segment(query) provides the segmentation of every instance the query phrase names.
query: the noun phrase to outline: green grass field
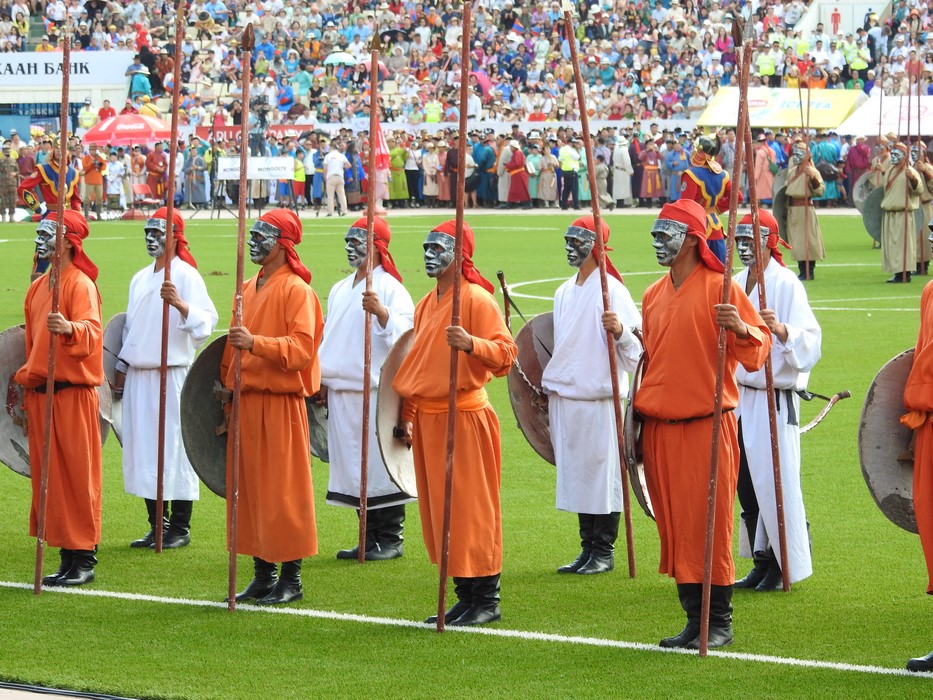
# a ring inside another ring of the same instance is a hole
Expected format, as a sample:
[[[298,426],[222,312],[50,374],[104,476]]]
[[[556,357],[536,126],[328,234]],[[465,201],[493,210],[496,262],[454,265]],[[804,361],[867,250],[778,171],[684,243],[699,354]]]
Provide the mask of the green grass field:
[[[111,598],[68,595],[0,586],[0,679],[146,698],[475,697],[826,697],[932,697],[933,679],[790,666],[737,658],[707,658],[654,651],[460,633],[350,621]],[[815,574],[786,594],[735,594],[735,643],[728,651],[893,668],[933,648],[933,603],[923,595],[926,577],[918,538],[891,525],[875,507],[859,471],[856,441],[858,416],[867,386],[883,363],[915,342],[923,277],[908,285],[888,285],[858,217],[823,217],[822,224],[829,257],[807,289],[824,333],[823,358],[811,377],[810,389],[823,393],[853,391],[803,442],[804,492],[812,531]],[[597,577],[559,576],[554,569],[577,555],[576,517],[554,509],[554,468],[538,459],[515,426],[503,379],[489,386],[503,429],[502,503],[504,522],[503,621],[494,628],[652,644],[683,627],[673,581],[658,575],[658,543],[654,524],[639,511],[634,513],[638,577],[626,577],[623,545],[615,572]],[[97,581],[86,589],[212,601],[225,597],[227,574],[223,502],[205,489],[194,513],[192,546],[158,555],[126,546],[147,529],[143,502],[123,493],[119,445],[112,437],[104,447],[104,522]],[[324,505],[328,465],[314,462],[320,555],[304,564],[305,601],[290,607],[419,621],[436,608],[437,574],[426,558],[415,505],[409,507],[405,558],[362,566],[333,558],[337,549],[353,545],[358,527],[353,511]],[[489,278],[502,268],[511,284],[569,277],[561,238],[571,215],[469,216],[477,236],[476,263]],[[124,309],[131,274],[148,263],[140,222],[95,224],[86,248],[99,267],[105,320]],[[28,536],[29,482],[4,468],[0,472],[0,580],[31,584],[36,543]],[[235,222],[193,221],[187,233],[225,327],[229,318],[235,262]],[[609,216],[614,260],[636,300],[660,274],[649,242],[650,217]],[[342,238],[351,219],[305,221],[305,240],[298,250],[314,274],[313,285],[323,302],[332,284],[348,272]],[[0,228],[0,269],[4,286],[0,328],[20,323],[33,245],[30,225]],[[422,271],[421,242],[438,218],[392,217],[393,254],[416,301],[432,286]],[[515,291],[544,298],[517,298],[526,315],[547,311],[557,280],[519,286]],[[250,580],[251,561],[240,557],[240,587]],[[807,421],[821,406],[807,405],[803,416]],[[57,552],[50,550],[46,570],[57,564]]]

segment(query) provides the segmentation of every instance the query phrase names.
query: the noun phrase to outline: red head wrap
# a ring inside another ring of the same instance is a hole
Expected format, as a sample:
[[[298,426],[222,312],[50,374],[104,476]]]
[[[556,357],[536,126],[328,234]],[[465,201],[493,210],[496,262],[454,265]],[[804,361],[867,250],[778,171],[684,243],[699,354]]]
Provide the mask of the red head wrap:
[[[465,221],[463,227],[463,259],[461,271],[463,275],[469,282],[479,285],[494,295],[494,286],[483,277],[472,261],[475,244],[474,233]],[[433,231],[447,235],[456,238],[456,225],[455,220],[449,220],[434,227]]]
[[[300,219],[294,211],[287,209],[273,209],[263,214],[259,219],[276,227],[280,232],[278,242],[285,251],[288,264],[293,271],[306,282],[310,284],[312,275],[309,269],[303,265],[297,253],[294,249],[295,245],[300,243],[302,239],[302,227]]]
[[[702,263],[714,271],[722,273],[725,269],[723,264],[709,248],[707,242],[708,233],[707,224],[707,216],[704,208],[696,201],[681,199],[674,202],[665,204],[657,218],[679,222],[688,226],[687,234],[698,238],[697,247]]]
[[[379,217],[374,217],[373,226],[374,245],[381,257],[381,263],[384,270],[401,282],[403,281],[391,255],[388,250],[388,246],[391,239],[391,232],[388,223],[383,219]],[[351,228],[367,229],[367,217],[362,217],[352,224]]]
[[[614,266],[609,258],[608,253],[612,248],[607,245],[610,235],[610,229],[605,219],[601,218],[600,222],[601,226],[603,243],[605,252],[605,261],[607,273],[611,275],[622,282],[623,278]],[[595,233],[595,221],[592,215],[577,218],[570,226],[587,230]],[[596,258],[596,249],[594,245],[593,253]]]
[[[82,241],[89,236],[89,227],[87,221],[80,212],[73,210],[64,210],[64,237],[72,244],[74,251],[73,264],[95,282],[98,276],[98,268],[88,257],[83,250]],[[55,216],[54,212],[51,216]]]
[[[178,257],[193,267],[197,269],[197,264],[190,251],[189,245],[184,233],[185,223],[183,217],[177,209],[173,207],[173,224],[172,229],[174,238],[176,242],[175,253]],[[167,215],[167,207],[161,207],[153,214],[151,218],[165,220]]]
[[[768,230],[769,234],[765,245],[772,251],[772,257],[781,265],[786,267],[778,246],[780,245],[789,250],[792,248],[779,236],[779,226],[777,221],[769,211],[759,210],[758,214],[759,226]],[[739,224],[752,224],[752,217],[750,213],[744,216],[739,222]]]

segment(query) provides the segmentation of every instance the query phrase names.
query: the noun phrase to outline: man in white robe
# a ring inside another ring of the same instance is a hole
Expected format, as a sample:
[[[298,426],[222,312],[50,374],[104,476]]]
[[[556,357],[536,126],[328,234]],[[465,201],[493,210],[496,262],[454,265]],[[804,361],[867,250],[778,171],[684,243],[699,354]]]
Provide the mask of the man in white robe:
[[[377,390],[382,366],[392,346],[413,324],[414,304],[388,251],[391,234],[387,223],[377,216],[374,221],[374,238],[372,290],[365,290],[366,218],[358,219],[345,236],[347,259],[356,272],[334,285],[328,297],[326,322],[320,352],[322,390],[316,398],[328,406],[327,432],[330,467],[327,504],[360,509],[365,312],[372,312],[371,382],[367,480],[367,503],[366,560],[385,560],[402,556],[405,503],[412,500],[391,481],[382,458],[376,435]],[[337,552],[337,559],[358,559],[358,546]]]
[[[511,184],[511,176],[509,172],[509,164],[512,158],[512,149],[509,143],[509,139],[500,134],[500,150],[496,161],[497,187],[497,194],[498,202],[495,208],[508,208],[508,197]]]
[[[631,205],[633,197],[632,193],[631,178],[634,172],[628,148],[629,142],[624,136],[620,136],[612,153],[613,181],[613,190],[612,197],[617,206],[624,207]]]
[[[123,473],[126,493],[145,498],[150,526],[149,533],[131,543],[130,547],[154,547],[157,486],[158,432],[163,299],[169,303],[163,498],[164,502],[163,548],[177,548],[190,544],[190,522],[193,501],[199,498],[199,482],[183,447],[180,419],[180,400],[182,387],[197,350],[213,333],[217,325],[218,315],[184,237],[184,220],[176,209],[173,216],[176,253],[171,262],[171,282],[164,282],[166,210],[163,206],[145,224],[145,240],[148,254],[155,259],[153,264],[139,271],[130,282],[127,312],[114,389],[123,392]]]
[[[613,406],[607,343],[607,330],[613,334],[621,401],[628,393],[628,372],[633,372],[642,353],[642,345],[632,331],[641,327],[641,317],[630,295],[610,261],[606,258],[611,311],[604,311],[598,264],[594,255],[595,227],[592,215],[574,220],[565,235],[568,264],[579,269],[577,274],[562,284],[554,297],[554,351],[543,373],[542,384],[547,393],[551,436],[557,467],[557,509],[578,513],[581,552],[575,561],[558,569],[559,573],[600,574],[614,569],[614,549],[623,501],[620,459]],[[602,220],[604,242],[609,240],[609,226]]]
[[[767,308],[760,311],[756,277],[751,217],[746,215],[736,229],[736,247],[745,268],[735,276],[770,329],[774,340],[771,352],[777,413],[777,425],[789,573],[791,584],[812,575],[811,552],[800,478],[800,457],[799,397],[795,392],[806,389],[810,372],[821,357],[821,329],[810,307],[803,284],[794,273],[784,266],[778,246],[778,223],[769,212],[759,210],[759,219]],[[740,395],[736,412],[739,424],[740,466],[738,491],[747,538],[741,537],[740,555],[753,557],[754,567],[748,575],[735,584],[735,588],[753,588],[758,591],[782,590],[781,554],[778,529],[765,368],[750,373],[739,365],[736,374]]]

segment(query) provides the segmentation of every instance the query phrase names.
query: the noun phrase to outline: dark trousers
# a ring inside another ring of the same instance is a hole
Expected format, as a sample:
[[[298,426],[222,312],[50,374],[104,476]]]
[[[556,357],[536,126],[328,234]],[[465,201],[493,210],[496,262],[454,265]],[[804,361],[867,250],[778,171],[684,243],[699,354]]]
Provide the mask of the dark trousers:
[[[759,515],[759,506],[751,477],[746,454],[742,430],[742,422],[739,418],[738,425],[738,438],[740,457],[740,465],[737,484],[737,493],[741,507],[741,517],[744,524],[756,525]],[[750,548],[754,551],[754,542],[750,542]],[[752,527],[748,527],[749,534],[754,531]]]
[[[562,209],[566,209],[568,205],[568,197],[572,197],[573,209],[579,209],[578,188],[578,174],[574,171],[562,171],[560,205]]]

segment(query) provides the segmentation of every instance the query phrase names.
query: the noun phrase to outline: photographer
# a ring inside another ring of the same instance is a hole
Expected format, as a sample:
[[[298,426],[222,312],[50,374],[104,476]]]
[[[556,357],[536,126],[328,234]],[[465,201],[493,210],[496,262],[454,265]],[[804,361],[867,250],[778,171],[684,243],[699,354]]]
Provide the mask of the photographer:
[[[85,218],[88,218],[91,202],[94,202],[94,211],[99,215],[102,209],[104,184],[104,176],[106,172],[106,160],[99,154],[97,145],[91,144],[88,149],[89,153],[82,158],[85,188],[85,195],[83,199]]]
[[[250,105],[250,111],[248,119],[249,135],[249,146],[251,154],[264,156],[268,155],[265,134],[269,124],[271,109],[265,96],[259,96]]]

